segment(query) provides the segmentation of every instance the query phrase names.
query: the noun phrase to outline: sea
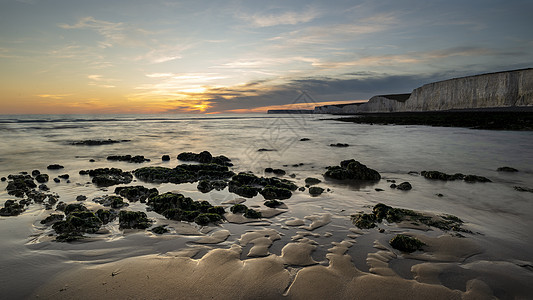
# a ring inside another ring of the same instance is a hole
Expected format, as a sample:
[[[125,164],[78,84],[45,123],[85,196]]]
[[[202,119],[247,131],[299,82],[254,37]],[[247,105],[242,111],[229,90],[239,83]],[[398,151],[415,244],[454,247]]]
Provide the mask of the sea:
[[[185,162],[177,161],[177,155],[183,152],[209,151],[213,156],[224,155],[231,159],[233,172],[252,172],[258,176],[275,176],[264,171],[268,167],[286,170],[282,177],[304,187],[306,177],[319,178],[325,191],[322,195],[313,197],[306,191],[295,191],[292,198],[284,201],[288,208],[284,213],[252,223],[223,223],[217,226],[200,227],[188,224],[176,225],[171,233],[159,236],[147,231],[121,230],[116,223],[108,225],[105,233],[93,235],[81,242],[61,243],[53,241],[53,230],[39,223],[53,211],[39,204],[32,204],[19,216],[0,217],[0,291],[3,299],[27,298],[56,275],[77,266],[93,266],[142,255],[171,253],[191,247],[198,238],[223,229],[231,233],[224,242],[203,247],[192,258],[199,259],[212,248],[228,248],[239,240],[243,233],[259,228],[276,229],[282,237],[271,245],[270,252],[279,256],[283,246],[302,230],[314,235],[317,247],[312,256],[315,261],[327,264],[326,256],[331,243],[343,241],[354,227],[350,220],[352,214],[371,211],[374,204],[383,203],[391,206],[438,214],[449,214],[459,217],[471,232],[467,237],[479,245],[482,250],[456,263],[460,265],[480,261],[511,263],[533,273],[533,192],[519,191],[514,187],[533,188],[533,131],[495,131],[448,127],[355,124],[332,120],[338,116],[322,115],[261,114],[165,115],[122,115],[0,115],[0,177],[36,170],[49,174],[51,179],[63,174],[69,174],[69,180],[49,181],[50,193],[57,194],[62,202],[74,203],[79,195],[85,195],[89,204],[96,197],[113,193],[115,187],[101,188],[92,185],[88,176],[79,174],[80,170],[113,167],[128,171],[147,166],[174,167]],[[335,166],[346,159],[354,159],[379,172],[383,179],[371,183],[331,181],[323,177],[327,166]],[[207,200],[215,206],[240,197],[225,190],[202,193],[196,189],[196,184],[153,184],[136,180],[130,184],[157,188],[160,192],[177,191],[196,200]],[[357,268],[368,273],[367,254],[375,251],[374,241],[387,245],[390,234],[367,230],[348,252]],[[483,176],[492,180],[486,183],[469,183],[462,181],[437,181],[424,178],[419,172],[432,170]],[[391,266],[403,278],[414,279],[409,268],[424,261],[400,256]],[[324,220],[325,225],[307,230],[286,225],[287,220],[302,220],[308,223],[318,218]],[[498,285],[495,275],[491,273],[486,281],[493,282],[493,290],[499,298],[514,298],[514,291]],[[141,163],[108,161],[108,155],[142,155],[151,161]],[[79,141],[108,139],[122,142],[102,145],[75,145]],[[453,289],[466,290],[464,281],[442,279],[442,284]],[[0,207],[6,200],[17,199],[6,192],[7,180],[0,183]],[[409,192],[390,188],[392,182],[399,183],[408,181],[413,187]],[[243,204],[260,207],[264,201],[259,194]],[[149,212],[156,225],[169,224],[162,216]],[[146,205],[132,202],[127,209],[146,211]],[[501,172],[496,169],[506,166],[516,168],[519,172]],[[65,167],[59,170],[46,170],[50,164],[59,164]],[[248,259],[246,253],[250,246],[245,244],[242,259]],[[170,155],[171,161],[162,161],[162,155]],[[332,147],[338,143],[346,143],[349,147]],[[443,234],[438,230],[432,230],[431,235]]]

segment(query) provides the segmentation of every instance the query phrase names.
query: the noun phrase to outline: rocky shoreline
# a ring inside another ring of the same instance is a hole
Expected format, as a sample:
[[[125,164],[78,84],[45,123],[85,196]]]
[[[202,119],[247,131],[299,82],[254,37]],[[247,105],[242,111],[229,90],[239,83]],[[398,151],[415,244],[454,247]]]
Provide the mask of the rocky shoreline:
[[[474,129],[499,130],[533,131],[533,112],[512,112],[482,111],[440,111],[438,112],[405,112],[383,113],[370,113],[360,114],[349,117],[335,118],[334,120],[345,122],[350,122],[359,124],[400,125],[420,125],[442,127],[462,127]]]

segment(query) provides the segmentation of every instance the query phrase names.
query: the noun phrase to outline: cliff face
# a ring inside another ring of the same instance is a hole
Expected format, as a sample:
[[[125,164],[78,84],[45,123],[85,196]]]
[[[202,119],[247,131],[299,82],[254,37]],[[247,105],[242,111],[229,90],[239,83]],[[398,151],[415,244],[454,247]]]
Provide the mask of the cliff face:
[[[366,104],[350,107],[344,107],[340,113],[347,114],[360,113],[410,111],[437,111],[442,110],[504,107],[533,106],[533,69],[511,71],[485,74],[453,79],[427,84],[414,90],[406,100],[404,95],[374,96]],[[334,111],[325,113],[339,113]]]

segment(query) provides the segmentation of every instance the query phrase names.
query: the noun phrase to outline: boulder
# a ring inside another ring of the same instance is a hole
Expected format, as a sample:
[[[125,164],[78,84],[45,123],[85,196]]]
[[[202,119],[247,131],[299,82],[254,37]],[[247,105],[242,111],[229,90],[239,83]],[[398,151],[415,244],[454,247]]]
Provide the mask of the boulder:
[[[20,214],[24,211],[24,205],[22,205],[16,201],[14,200],[8,200],[4,203],[4,207],[0,209],[0,216],[16,216]]]
[[[400,184],[396,186],[396,189],[407,191],[407,190],[411,190],[412,188],[411,184],[408,182],[404,182],[400,183]]]
[[[120,211],[119,216],[119,227],[122,229],[145,229],[151,226],[152,222],[143,211]]]
[[[411,253],[417,250],[422,250],[422,247],[426,245],[425,244],[416,238],[401,234],[398,234],[388,242],[394,248],[403,252]]]
[[[323,176],[339,180],[351,179],[354,180],[377,181],[381,179],[381,175],[375,170],[369,168],[365,165],[353,159],[349,160],[341,161],[340,166],[333,166],[327,167],[327,171]]]
[[[309,188],[309,192],[312,196],[316,196],[321,195],[324,191],[324,189],[320,187],[314,186],[313,186]]]

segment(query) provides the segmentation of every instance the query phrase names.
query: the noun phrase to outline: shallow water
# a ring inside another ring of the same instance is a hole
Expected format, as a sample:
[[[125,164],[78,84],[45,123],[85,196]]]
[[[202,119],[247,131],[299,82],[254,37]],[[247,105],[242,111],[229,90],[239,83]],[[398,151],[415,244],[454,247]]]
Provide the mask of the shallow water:
[[[471,130],[463,128],[442,128],[422,126],[394,126],[362,125],[321,119],[328,116],[314,115],[83,115],[33,115],[29,116],[0,116],[0,177],[36,169],[54,176],[69,173],[71,182],[48,183],[51,191],[59,195],[61,201],[74,202],[77,195],[86,195],[88,204],[93,197],[112,193],[114,186],[105,191],[87,183],[88,177],[78,175],[79,170],[113,166],[130,171],[142,166],[156,165],[173,167],[180,163],[175,159],[178,153],[208,150],[214,155],[226,155],[235,164],[234,171],[251,171],[261,176],[265,167],[282,168],[300,187],[307,176],[321,178],[326,166],[338,165],[340,161],[353,158],[380,172],[384,179],[375,184],[357,185],[326,181],[319,185],[332,190],[314,198],[306,192],[295,192],[293,197],[285,202],[289,208],[287,212],[266,220],[269,224],[225,224],[205,228],[173,223],[152,212],[148,215],[159,223],[182,228],[168,235],[157,236],[146,231],[123,232],[110,224],[108,234],[79,243],[55,243],[46,235],[52,231],[38,223],[50,213],[36,203],[18,217],[0,217],[0,289],[11,298],[27,297],[53,275],[77,265],[97,265],[135,256],[170,253],[196,246],[193,242],[210,231],[227,229],[232,233],[226,241],[209,247],[227,249],[248,230],[270,228],[282,233],[281,239],[274,241],[268,251],[281,256],[281,249],[300,231],[312,233],[309,237],[319,244],[312,257],[321,264],[327,265],[326,255],[332,242],[340,242],[350,234],[350,214],[361,211],[370,211],[372,206],[381,202],[392,206],[431,212],[453,214],[464,220],[468,229],[481,234],[469,236],[483,248],[482,252],[466,259],[466,263],[478,260],[518,262],[523,265],[532,264],[533,258],[530,249],[533,243],[530,233],[533,222],[533,194],[514,190],[514,186],[533,187],[533,132]],[[204,194],[196,190],[196,184],[142,184],[148,187],[157,187],[160,193],[176,190],[196,200],[207,200],[215,205],[237,197],[226,190]],[[391,236],[371,230],[357,238],[357,246],[348,250],[354,264],[360,270],[368,272],[366,253],[376,252],[372,245],[376,239],[385,245]],[[449,173],[477,174],[491,179],[493,183],[475,183],[429,181],[408,171],[438,170]],[[286,226],[284,221],[303,218],[308,226],[311,222],[305,216],[331,214],[331,222],[312,231]],[[106,161],[107,155],[143,155],[152,161],[141,164]],[[74,142],[87,139],[132,140],[115,144],[95,146],[70,145]],[[407,192],[390,189],[387,180],[410,181],[414,188]],[[411,265],[421,261],[390,263],[405,277],[409,277]],[[0,182],[0,203],[13,198],[5,192],[6,182]],[[521,170],[516,173],[496,172],[497,167],[510,166]],[[247,200],[246,205],[263,205],[261,195]],[[56,163],[66,166],[61,171],[46,170],[46,166]],[[132,203],[128,209],[145,210],[145,204]],[[465,285],[445,279],[451,289]],[[349,143],[347,148],[329,147],[333,143]],[[171,155],[171,162],[163,162],[160,157],[165,154]],[[247,259],[248,245],[243,248],[241,259]],[[194,258],[201,258],[209,249],[198,251]],[[513,293],[500,291],[499,297],[505,298]],[[390,225],[390,233],[399,230]],[[257,152],[262,148],[276,150]],[[310,141],[299,141],[305,137]],[[385,190],[377,193],[376,188]]]

